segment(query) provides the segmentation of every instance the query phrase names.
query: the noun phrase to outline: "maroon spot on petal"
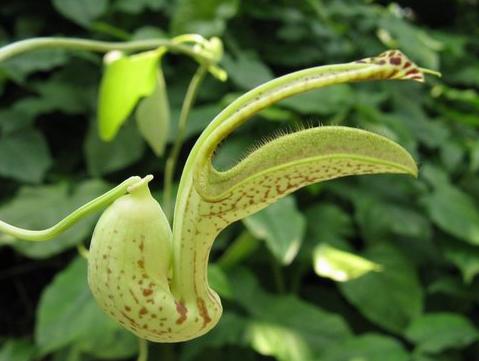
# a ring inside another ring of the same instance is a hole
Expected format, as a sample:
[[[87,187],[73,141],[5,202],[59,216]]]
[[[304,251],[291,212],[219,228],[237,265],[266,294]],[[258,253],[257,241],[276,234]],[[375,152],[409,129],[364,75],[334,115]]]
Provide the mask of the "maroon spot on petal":
[[[407,73],[406,71],[406,75],[411,75],[420,73],[419,72],[419,70],[417,69],[413,69],[409,70]]]
[[[395,65],[400,65],[401,63],[401,58],[399,57],[391,57],[389,60],[390,64]]]
[[[188,311],[186,307],[180,300],[180,302],[176,302],[175,300],[176,308],[176,310],[180,317],[177,319],[176,324],[182,324],[187,318],[187,313]]]
[[[153,291],[152,289],[144,289],[143,292],[143,294],[145,297],[150,295],[154,292]]]

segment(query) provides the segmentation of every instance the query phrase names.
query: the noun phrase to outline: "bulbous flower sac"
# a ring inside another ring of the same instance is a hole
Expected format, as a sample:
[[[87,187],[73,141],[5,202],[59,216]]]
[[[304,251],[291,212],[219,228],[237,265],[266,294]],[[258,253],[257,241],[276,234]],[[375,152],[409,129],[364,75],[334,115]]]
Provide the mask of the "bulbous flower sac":
[[[172,324],[176,321],[171,315],[177,315],[177,305],[170,292],[169,277],[172,252],[172,234],[170,226],[159,204],[151,195],[147,184],[153,177],[149,176],[128,189],[129,193],[115,201],[102,215],[95,228],[90,248],[88,271],[88,282],[95,299],[103,310],[123,326],[137,335],[148,340],[166,342],[170,341]]]

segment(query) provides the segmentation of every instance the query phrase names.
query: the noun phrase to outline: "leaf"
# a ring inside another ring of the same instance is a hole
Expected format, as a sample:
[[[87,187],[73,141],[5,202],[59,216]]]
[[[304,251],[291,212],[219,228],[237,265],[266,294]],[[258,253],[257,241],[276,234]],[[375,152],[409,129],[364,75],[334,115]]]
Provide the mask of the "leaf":
[[[313,355],[332,345],[348,338],[351,334],[348,326],[341,317],[302,300],[292,295],[283,296],[270,294],[261,289],[251,273],[245,270],[240,270],[230,275],[231,281],[235,286],[233,290],[237,301],[251,316],[252,322],[249,331],[249,338],[255,350],[264,354],[274,356],[282,360],[293,360],[287,358]]]
[[[221,35],[225,28],[227,20],[236,14],[239,4],[239,0],[207,0],[203,1],[191,0],[179,0],[171,20],[171,29],[174,34],[194,33],[198,33],[206,37],[210,37],[214,35]]]
[[[54,185],[31,187],[22,187],[16,196],[9,202],[0,206],[0,219],[17,226],[29,229],[42,229],[52,226],[72,211],[105,192],[110,188],[104,182],[97,180],[90,180],[78,184],[76,188],[71,193],[65,183],[59,183]],[[15,241],[12,245],[19,252],[33,258],[45,258],[59,253],[66,249],[79,243],[90,236],[98,215],[84,219],[54,239],[42,242]]]
[[[21,130],[5,135],[0,138],[0,175],[6,177],[12,178],[19,181],[27,183],[38,183],[42,181],[47,171],[50,167],[52,162],[49,150],[46,142],[42,134],[35,129],[28,129]]]
[[[417,319],[409,326],[405,332],[406,337],[412,342],[416,344],[417,349],[422,352],[431,353],[438,353],[451,348],[459,349],[479,340],[479,332],[470,321],[461,315],[452,313],[432,313],[424,315]]]
[[[272,79],[274,76],[272,72],[254,53],[248,52],[242,52],[234,59],[226,54],[224,57],[222,62],[232,81],[239,87],[245,89],[250,89],[255,87]]]
[[[388,361],[409,361],[410,357],[401,344],[393,338],[378,334],[366,334],[356,337],[347,339],[346,341],[339,343],[328,349],[322,354],[321,361],[384,361],[386,356]]]
[[[78,256],[65,270],[58,274],[50,285],[46,288],[41,297],[37,312],[37,321],[35,329],[35,341],[41,353],[46,354],[74,344],[84,352],[104,358],[121,358],[130,357],[137,352],[137,344],[136,337],[119,326],[102,312],[95,303],[87,284],[87,262]]]
[[[387,31],[394,40],[394,43],[386,41],[382,37],[383,42],[389,47],[402,49],[405,53],[409,54],[412,60],[425,67],[434,69],[438,69],[439,65],[439,61],[438,50],[441,48],[442,44],[428,35],[425,31],[395,16],[392,15],[383,17],[379,22],[379,26]]]
[[[223,315],[215,328],[203,336],[187,342],[182,345],[181,361],[195,361],[204,358],[198,358],[198,355],[202,352],[209,356],[211,355],[211,349],[218,349],[223,346],[233,345],[242,346],[246,345],[245,333],[247,325],[247,320],[242,316],[227,311]],[[222,361],[224,358],[222,354]]]
[[[143,11],[149,9],[155,11],[162,9],[166,4],[166,0],[137,0],[133,1],[129,0],[119,0],[115,3],[115,7],[121,11],[131,14],[135,14],[135,15],[139,14]]]
[[[337,249],[327,244],[320,244],[315,248],[313,256],[314,267],[315,273],[319,276],[329,278],[339,282],[342,282],[358,278],[371,271],[381,271],[381,266],[362,257],[360,257],[354,254]]]
[[[262,355],[269,356],[273,356],[280,361],[308,361],[313,359],[312,352],[305,341],[302,339],[301,335],[287,328],[270,322],[255,321],[250,323],[248,330],[249,336],[251,340],[251,347]]]
[[[281,199],[263,210],[244,219],[243,222],[251,233],[257,238],[265,240],[267,246],[276,258],[284,265],[290,264],[294,259],[298,252],[302,242],[306,224],[304,216],[297,210],[296,203],[294,197],[290,196]]]
[[[222,269],[218,265],[214,264],[210,264],[208,267],[208,282],[211,288],[215,290],[222,297],[228,299],[232,299],[233,295],[232,286],[227,276]]]
[[[47,71],[59,66],[64,65],[69,59],[65,51],[61,49],[47,49],[45,50],[39,50],[32,52],[21,54],[0,64],[0,70],[4,70],[7,76],[11,79],[20,83],[24,82],[27,76],[38,71]]]
[[[452,242],[447,242],[444,248],[444,254],[447,259],[461,270],[464,282],[468,284],[471,284],[474,278],[479,272],[479,248],[476,246],[472,246],[467,244],[451,241]]]
[[[150,146],[157,156],[162,156],[168,139],[170,120],[170,112],[166,89],[165,81],[161,70],[158,70],[157,84],[153,93],[147,97],[141,100],[136,112],[136,116],[139,132]]]
[[[133,123],[128,123],[122,127],[114,140],[108,143],[101,141],[97,133],[94,122],[91,122],[89,130],[84,145],[84,152],[89,174],[93,176],[98,176],[110,173],[124,168],[138,161],[142,157],[145,148],[144,143],[137,129]]]
[[[8,339],[0,346],[0,361],[34,361],[34,357],[36,352],[34,345],[27,341],[18,339]]]
[[[130,56],[123,56],[110,62],[105,65],[105,70],[100,84],[98,104],[98,117],[100,138],[105,141],[110,141],[115,137],[120,127],[126,120],[141,97],[148,96],[154,91],[157,84],[157,66],[162,53],[158,51],[150,51]]]
[[[369,320],[391,332],[400,333],[416,318],[422,313],[423,305],[423,293],[415,270],[408,260],[389,244],[377,244],[367,249],[363,256],[382,265],[382,271],[369,273],[360,278],[339,284],[342,294]]]
[[[58,12],[67,18],[78,24],[87,27],[95,19],[99,17],[107,11],[109,0],[52,0],[52,4]]]
[[[439,183],[432,192],[423,196],[421,200],[433,222],[440,228],[446,232],[451,234],[473,245],[479,245],[479,211],[472,197],[450,184],[446,183]]]

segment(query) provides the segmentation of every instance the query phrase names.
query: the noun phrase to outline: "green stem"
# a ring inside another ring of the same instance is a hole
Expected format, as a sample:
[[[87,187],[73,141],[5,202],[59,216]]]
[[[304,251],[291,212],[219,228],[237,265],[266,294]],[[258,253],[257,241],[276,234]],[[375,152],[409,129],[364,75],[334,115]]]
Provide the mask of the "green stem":
[[[91,201],[76,210],[55,225],[44,230],[32,231],[13,226],[0,220],[0,232],[4,233],[16,238],[31,241],[43,241],[51,239],[55,237],[85,217],[107,206],[127,192],[129,187],[141,181],[141,177],[135,176],[129,178],[116,187],[106,193]]]
[[[225,252],[218,260],[216,264],[225,270],[230,269],[236,265],[240,263],[247,258],[256,250],[259,245],[259,240],[252,235],[248,230],[244,230],[229,246]]]
[[[51,37],[43,37],[18,41],[0,48],[0,62],[29,51],[45,49],[58,48],[90,51],[97,52],[106,52],[114,50],[127,51],[139,51],[153,49],[160,47],[165,47],[174,52],[182,53],[192,57],[203,63],[209,63],[211,60],[195,51],[192,47],[183,45],[175,41],[166,39],[157,39],[133,41],[121,42],[111,42],[73,38]]]
[[[139,350],[138,357],[137,361],[147,361],[148,357],[148,341],[144,339],[140,338],[138,338],[139,342]]]
[[[208,65],[201,65],[194,75],[188,87],[182,106],[178,123],[178,130],[174,145],[166,163],[164,179],[164,193],[163,197],[164,201],[164,211],[170,221],[172,217],[172,187],[174,174],[179,154],[185,138],[188,117],[191,109],[195,101],[198,89],[208,70]]]
[[[270,259],[271,257],[271,263],[272,271],[275,283],[278,293],[283,294],[286,292],[286,288],[284,279],[281,266],[278,262],[275,256],[271,254]]]

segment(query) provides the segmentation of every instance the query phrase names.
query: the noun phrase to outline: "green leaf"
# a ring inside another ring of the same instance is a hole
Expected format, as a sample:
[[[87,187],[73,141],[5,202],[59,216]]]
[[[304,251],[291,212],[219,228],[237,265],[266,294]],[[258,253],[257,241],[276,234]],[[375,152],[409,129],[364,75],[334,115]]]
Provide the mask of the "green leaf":
[[[329,278],[339,282],[342,282],[354,279],[362,276],[369,272],[374,271],[380,272],[382,268],[379,264],[373,262],[349,252],[342,251],[327,244],[320,244],[315,249],[313,255],[313,260],[315,273],[319,276]]]
[[[251,316],[252,322],[248,337],[256,351],[266,355],[272,355],[281,360],[306,360],[310,355],[314,355],[332,345],[348,338],[351,334],[347,325],[340,316],[326,311],[314,305],[301,300],[295,296],[291,295],[285,296],[268,293],[261,289],[251,273],[245,270],[240,270],[230,275],[234,290],[235,298],[240,305],[244,307]]]
[[[105,70],[100,85],[98,105],[98,111],[99,133],[102,140],[109,141],[115,137],[120,127],[126,120],[141,97],[148,96],[155,90],[157,83],[157,66],[162,53],[159,51],[150,51],[130,56],[123,56],[110,62],[105,64]]]
[[[107,11],[109,0],[52,0],[52,4],[59,13],[78,24],[87,27],[91,22],[91,21],[99,17]]]
[[[214,264],[210,264],[208,267],[208,282],[211,288],[215,290],[222,297],[228,299],[232,299],[233,295],[232,286],[227,276],[222,269],[218,265]]]
[[[42,134],[34,129],[26,129],[7,134],[0,138],[0,175],[6,177],[12,178],[22,182],[31,183],[38,183],[42,181],[47,171],[50,167],[52,162],[47,144]]]
[[[434,223],[443,230],[473,245],[479,245],[479,211],[473,198],[451,184],[443,183],[437,185],[435,189],[430,193],[424,196],[421,200]]]
[[[474,278],[479,272],[479,249],[477,246],[473,246],[466,244],[453,241],[445,243],[447,244],[444,247],[444,254],[447,259],[455,265],[461,270],[464,282],[468,284],[471,284]]]
[[[171,26],[172,32],[176,34],[193,33],[198,33],[206,37],[217,35],[221,35],[225,29],[226,21],[235,15],[239,4],[239,0],[206,0],[202,1],[192,0],[178,0],[171,22]]]
[[[197,356],[202,352],[206,354],[209,359],[212,349],[220,349],[220,347],[229,345],[246,346],[246,342],[245,333],[247,325],[247,321],[244,317],[231,312],[225,312],[222,316],[215,328],[205,335],[182,344],[181,361],[193,361],[202,360],[204,359]],[[222,360],[224,359],[222,354]]]
[[[307,237],[314,246],[319,242],[327,243],[331,245],[347,247],[347,238],[351,237],[354,233],[352,220],[348,213],[347,213],[337,206],[330,203],[323,202],[306,209],[306,215],[308,224]]]
[[[452,313],[433,313],[426,314],[417,319],[409,326],[405,332],[406,337],[412,342],[416,344],[417,349],[422,352],[431,353],[438,353],[450,348],[455,348],[459,349],[479,340],[479,332],[470,321],[461,315]]]
[[[46,288],[41,297],[39,306],[37,310],[37,321],[35,329],[35,341],[41,353],[46,354],[73,344],[84,352],[104,358],[121,358],[130,357],[137,352],[137,344],[136,337],[119,326],[102,312],[95,303],[87,284],[87,262],[79,257],[64,270],[58,274],[50,285]]]
[[[378,334],[367,334],[352,338],[351,338],[332,347],[327,349],[321,356],[321,361],[382,361],[387,359],[387,361],[410,361],[410,356],[399,342],[392,338]]]
[[[162,156],[167,142],[169,132],[170,120],[170,112],[165,82],[163,74],[159,69],[157,79],[157,84],[153,93],[141,101],[137,109],[136,116],[139,131],[149,145],[157,156]]]
[[[377,32],[380,34],[380,38],[389,48],[400,48],[413,59],[412,60],[425,67],[434,69],[438,69],[439,65],[439,60],[438,51],[441,48],[442,44],[428,35],[425,31],[409,23],[398,17],[392,15],[390,16],[386,16],[381,19],[378,25],[389,33],[385,37],[381,36],[381,31]],[[393,39],[389,41],[388,37]]]
[[[165,0],[137,0],[133,1],[129,0],[119,0],[115,3],[115,7],[119,10],[123,11],[127,13],[136,15],[147,9],[153,10],[153,11],[162,9],[167,3]]]
[[[0,348],[0,361],[34,361],[34,357],[36,352],[34,345],[27,341],[18,339],[7,339],[7,341],[2,344]]]
[[[248,336],[251,341],[251,347],[261,355],[271,356],[280,361],[309,361],[313,359],[312,352],[304,339],[296,332],[286,327],[269,322],[259,321],[255,321],[250,323],[248,330]]]
[[[56,223],[72,211],[105,192],[109,189],[108,185],[98,180],[90,180],[78,184],[71,193],[66,184],[62,183],[47,186],[29,187],[23,187],[13,199],[0,207],[0,219],[17,226],[29,229],[44,229]],[[42,242],[14,241],[11,245],[19,252],[33,258],[44,258],[49,257],[77,244],[90,236],[98,215],[94,215],[84,219],[54,239]]]
[[[369,273],[360,278],[339,284],[342,293],[366,318],[391,332],[400,333],[416,318],[421,314],[423,307],[423,293],[415,270],[408,260],[397,250],[388,244],[377,244],[367,249],[363,256],[382,265],[382,271]]]
[[[242,52],[234,59],[226,54],[225,55],[222,62],[232,81],[239,87],[245,89],[250,89],[255,87],[272,79],[274,76],[272,72],[254,53],[248,52]]]
[[[113,141],[106,143],[99,139],[94,122],[91,122],[89,130],[84,145],[84,151],[86,159],[88,172],[93,176],[98,176],[110,173],[124,168],[138,161],[144,153],[145,145],[134,123],[130,122],[120,129],[119,133]]]
[[[65,51],[61,49],[45,49],[47,50],[42,50],[21,54],[0,64],[0,70],[4,70],[7,76],[17,82],[24,82],[27,76],[38,71],[47,71],[59,66],[64,65],[69,59]]]
[[[242,220],[250,232],[257,238],[265,240],[267,246],[276,258],[284,265],[290,264],[294,259],[298,252],[302,242],[306,224],[304,216],[298,211],[294,197],[290,196],[280,200],[261,211]]]

